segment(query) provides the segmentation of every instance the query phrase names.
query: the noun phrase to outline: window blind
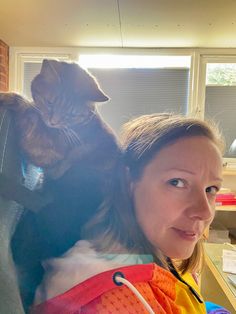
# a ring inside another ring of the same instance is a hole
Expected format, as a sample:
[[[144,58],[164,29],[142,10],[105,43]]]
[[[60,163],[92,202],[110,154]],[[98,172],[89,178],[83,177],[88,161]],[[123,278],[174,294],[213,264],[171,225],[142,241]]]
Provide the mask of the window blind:
[[[189,75],[189,69],[99,69],[89,69],[92,74],[97,78],[99,83],[103,90],[110,98],[109,102],[99,105],[98,108],[101,114],[104,118],[112,127],[117,132],[119,132],[120,126],[125,122],[131,118],[143,114],[148,114],[158,112],[171,112],[187,114],[188,97]]]
[[[28,98],[32,98],[31,93],[31,82],[35,76],[39,73],[40,73],[42,63],[41,62],[35,63],[37,62],[24,62],[24,66],[23,83],[23,94]]]
[[[224,135],[226,142],[226,153],[224,157],[231,157],[228,151],[231,144],[236,137],[236,86],[206,86],[205,110],[205,117],[208,119],[214,119],[219,125]]]

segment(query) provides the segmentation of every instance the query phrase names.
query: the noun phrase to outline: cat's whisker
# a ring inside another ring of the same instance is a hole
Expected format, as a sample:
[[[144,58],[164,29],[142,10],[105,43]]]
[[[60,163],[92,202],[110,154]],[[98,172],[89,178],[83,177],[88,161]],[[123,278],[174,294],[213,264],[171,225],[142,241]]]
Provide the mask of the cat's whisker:
[[[76,145],[81,144],[81,141],[78,136],[72,129],[64,128],[62,130],[64,134],[65,138],[68,142],[69,144],[73,146],[78,146]]]
[[[43,112],[33,103],[31,103],[32,107],[37,111],[40,113]]]
[[[70,143],[76,146],[76,145],[81,144],[81,141],[79,137],[73,130],[69,128],[65,128],[64,131],[68,139],[70,139]]]
[[[63,132],[65,140],[66,141],[72,146],[74,143],[70,135],[67,131],[67,129],[63,128],[60,130]]]
[[[77,133],[71,129],[68,129],[69,133],[72,137],[74,141],[74,144],[82,144],[82,142]]]

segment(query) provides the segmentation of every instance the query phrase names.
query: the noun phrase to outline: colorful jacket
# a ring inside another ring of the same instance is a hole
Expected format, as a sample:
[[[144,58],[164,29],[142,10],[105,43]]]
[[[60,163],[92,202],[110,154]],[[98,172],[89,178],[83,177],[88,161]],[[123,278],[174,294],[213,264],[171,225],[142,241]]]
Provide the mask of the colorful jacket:
[[[76,314],[95,313],[99,314],[118,313],[141,313],[147,313],[143,305],[128,287],[124,286],[117,286],[113,280],[114,276],[117,272],[121,272],[127,280],[131,282],[149,303],[155,313],[166,314],[197,314],[206,313],[205,304],[198,301],[186,285],[179,281],[168,271],[154,264],[149,264],[145,265],[139,265],[123,267],[118,269],[107,271],[97,275],[79,284],[62,294],[32,308],[31,313],[38,314]],[[194,280],[190,280],[194,289],[198,290]]]
[[[200,295],[199,289],[193,277],[189,274],[185,274],[183,278],[191,287],[177,279],[171,272],[160,267],[153,263],[132,265],[115,268],[100,272],[73,286],[66,291],[48,299],[44,302],[32,307],[31,314],[111,314],[115,314],[119,313],[126,314],[144,314],[149,313],[144,306],[138,297],[124,284],[118,285],[115,279],[117,275],[126,279],[138,290],[153,310],[153,313],[166,314],[203,314],[207,313],[206,306]],[[42,286],[42,290],[46,287],[48,296],[50,296],[50,289],[53,290],[59,281],[56,277],[52,276],[47,286]],[[217,313],[230,313],[222,309],[222,312],[214,312]],[[60,278],[66,274],[60,273]],[[96,268],[96,263],[93,267]]]

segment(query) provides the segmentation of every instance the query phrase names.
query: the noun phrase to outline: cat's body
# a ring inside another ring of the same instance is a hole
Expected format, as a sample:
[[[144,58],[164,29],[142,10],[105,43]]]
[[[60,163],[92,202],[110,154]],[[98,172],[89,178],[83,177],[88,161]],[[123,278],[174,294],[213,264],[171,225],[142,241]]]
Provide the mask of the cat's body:
[[[35,289],[42,277],[43,271],[40,262],[46,258],[60,255],[70,248],[80,237],[81,228],[96,211],[107,195],[116,175],[117,168],[120,162],[121,152],[115,136],[96,111],[95,102],[108,100],[107,96],[102,92],[94,78],[86,71],[82,69],[77,65],[53,60],[44,60],[41,71],[32,82],[31,89],[33,98],[33,102],[28,101],[19,95],[12,93],[0,93],[0,105],[12,109],[18,136],[18,141],[24,157],[29,162],[43,169],[45,174],[45,179],[42,190],[52,194],[53,202],[44,207],[36,214],[29,211],[25,212],[17,226],[12,242],[13,257],[20,270],[20,281],[21,291],[26,307],[32,302]]]
[[[95,102],[107,101],[109,99],[100,89],[94,77],[74,63],[59,62],[54,60],[44,60],[40,74],[36,76],[32,82],[31,89],[34,102],[30,102],[19,95],[12,93],[0,93],[0,105],[8,108],[14,110],[16,127],[19,135],[19,144],[27,160],[37,166],[42,167],[48,176],[54,178],[62,176],[75,162],[83,159],[87,159],[87,163],[90,162],[92,167],[109,167],[117,157],[119,149],[114,135],[96,111]],[[96,156],[96,151],[98,154],[97,158],[91,158],[91,155]]]

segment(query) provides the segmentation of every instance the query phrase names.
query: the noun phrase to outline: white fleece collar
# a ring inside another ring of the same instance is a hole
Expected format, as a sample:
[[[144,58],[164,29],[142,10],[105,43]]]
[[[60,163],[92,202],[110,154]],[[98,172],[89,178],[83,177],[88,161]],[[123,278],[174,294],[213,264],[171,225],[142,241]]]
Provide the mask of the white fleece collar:
[[[84,240],[80,240],[70,250],[60,257],[47,260],[42,263],[45,270],[45,274],[42,282],[37,289],[34,304],[38,304],[57,295],[61,294],[78,284],[93,276],[94,276],[102,272],[124,266],[149,263],[153,261],[151,256],[132,254],[105,254],[96,252],[92,246],[91,242]]]

